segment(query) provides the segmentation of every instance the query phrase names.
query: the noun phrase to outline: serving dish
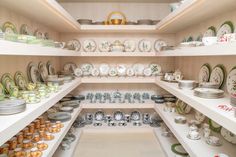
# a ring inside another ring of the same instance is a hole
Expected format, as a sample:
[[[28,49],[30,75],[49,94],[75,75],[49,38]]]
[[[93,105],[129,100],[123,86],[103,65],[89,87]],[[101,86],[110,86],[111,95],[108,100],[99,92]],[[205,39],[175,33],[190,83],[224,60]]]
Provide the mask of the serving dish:
[[[63,69],[65,72],[69,72],[69,73],[73,74],[75,69],[77,68],[77,65],[76,64],[72,62],[67,62],[69,63],[64,64]],[[62,75],[64,75],[63,73]]]
[[[102,76],[107,76],[109,74],[110,66],[108,64],[104,63],[102,64],[101,64],[99,68],[100,74]]]
[[[205,120],[206,116],[200,112],[196,110],[195,109],[195,113],[194,116],[197,121],[201,123]]]
[[[81,46],[80,42],[76,39],[71,39],[73,40],[69,40],[66,44],[66,47],[70,50],[72,50],[79,51],[81,47]]]
[[[176,103],[176,111],[180,114],[186,114],[190,113],[191,109],[192,109],[191,106],[190,106],[184,102],[179,99],[178,99]]]
[[[120,64],[116,66],[116,71],[117,69],[118,76],[125,76],[126,74],[126,65],[122,64]]]
[[[210,119],[208,120],[209,126],[209,128],[213,131],[219,133],[221,131],[222,127],[223,126],[221,126],[217,123],[214,121]]]
[[[68,100],[70,101],[65,101],[60,104],[65,107],[69,107],[78,108],[80,104],[80,100]],[[78,98],[78,97],[77,96],[77,98]]]
[[[111,45],[111,51],[114,52],[123,52],[125,48],[124,45],[125,44],[122,44],[119,40],[115,40]]]
[[[138,21],[137,19],[137,24],[140,25],[152,25],[153,23],[154,22],[150,19],[139,19]]]
[[[219,89],[203,88],[195,88],[194,91],[194,95],[202,98],[211,99],[221,98],[224,97],[224,91]]]
[[[176,116],[175,119],[175,123],[180,124],[185,124],[187,121],[186,117],[182,116]]]
[[[9,22],[5,22],[2,27],[2,31],[6,33],[7,34],[17,34],[17,30],[15,25],[13,23]]]
[[[93,65],[89,63],[85,63],[81,65],[81,69],[83,73],[83,76],[89,76],[90,75],[93,68]]]
[[[59,111],[62,112],[67,112],[72,113],[74,109],[73,107],[68,106],[64,106],[60,108]]]
[[[114,11],[110,13],[107,18],[106,24],[111,25],[122,25],[126,24],[126,18],[125,16],[122,12],[118,11]],[[114,17],[116,18],[113,18]]]
[[[75,76],[80,77],[83,75],[83,70],[82,72],[81,68],[76,68],[74,71]]]

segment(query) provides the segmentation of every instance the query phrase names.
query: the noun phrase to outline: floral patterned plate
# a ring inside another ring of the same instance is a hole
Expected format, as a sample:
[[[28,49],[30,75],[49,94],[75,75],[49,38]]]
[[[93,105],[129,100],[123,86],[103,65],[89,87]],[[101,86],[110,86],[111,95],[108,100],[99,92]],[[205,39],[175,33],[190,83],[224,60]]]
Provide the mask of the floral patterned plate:
[[[140,41],[138,45],[139,50],[142,52],[150,52],[152,47],[151,41],[144,39]]]
[[[111,43],[108,41],[105,40],[100,42],[98,47],[100,52],[110,52],[111,50]]]
[[[125,52],[134,52],[136,48],[136,42],[133,40],[125,40],[124,42],[124,46]]]
[[[214,67],[211,73],[210,78],[210,82],[215,83],[219,85],[219,88],[222,87],[222,86],[224,82],[225,74],[225,70],[223,69],[225,69],[223,65],[218,65]]]
[[[225,34],[229,34],[234,32],[234,26],[232,22],[231,21],[227,21],[223,23],[217,33],[217,38],[219,39],[225,35]]]
[[[83,44],[83,48],[85,52],[94,52],[95,51],[97,46],[95,41],[91,39],[88,39],[84,41]]]
[[[211,73],[210,65],[206,63],[207,64],[202,65],[201,69],[200,67],[199,77],[198,75],[199,81],[199,83],[208,82],[210,77],[210,71]]]
[[[236,97],[236,66],[233,68],[232,69],[228,75],[226,84],[228,93],[232,96],[235,97]]]
[[[156,40],[154,44],[154,48],[156,52],[160,52],[161,51],[163,46],[167,46],[167,43],[163,40]]]

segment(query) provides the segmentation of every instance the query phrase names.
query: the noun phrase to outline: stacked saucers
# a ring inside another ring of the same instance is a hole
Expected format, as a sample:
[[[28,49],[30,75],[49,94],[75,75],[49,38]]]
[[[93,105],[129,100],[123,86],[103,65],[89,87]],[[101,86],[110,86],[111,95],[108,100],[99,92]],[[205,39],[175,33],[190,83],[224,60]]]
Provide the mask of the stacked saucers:
[[[194,91],[194,95],[198,97],[204,98],[211,99],[221,98],[224,97],[224,91],[219,89],[205,88],[195,88]]]
[[[17,99],[19,100],[8,100],[0,101],[0,115],[7,115],[19,113],[25,111],[26,107],[26,102],[23,100]]]

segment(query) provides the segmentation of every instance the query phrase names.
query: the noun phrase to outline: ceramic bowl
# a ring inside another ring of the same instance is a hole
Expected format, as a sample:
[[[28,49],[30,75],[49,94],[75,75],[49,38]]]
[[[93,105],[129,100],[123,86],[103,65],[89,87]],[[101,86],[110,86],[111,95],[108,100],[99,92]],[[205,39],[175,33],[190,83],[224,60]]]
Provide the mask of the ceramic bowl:
[[[203,44],[206,46],[212,45],[217,43],[217,37],[203,37],[202,40]]]
[[[82,25],[91,25],[92,24],[92,20],[88,19],[79,19],[76,21]]]
[[[191,90],[195,88],[196,86],[197,88],[197,83],[193,80],[179,80],[178,83],[178,87],[181,89],[186,89]]]

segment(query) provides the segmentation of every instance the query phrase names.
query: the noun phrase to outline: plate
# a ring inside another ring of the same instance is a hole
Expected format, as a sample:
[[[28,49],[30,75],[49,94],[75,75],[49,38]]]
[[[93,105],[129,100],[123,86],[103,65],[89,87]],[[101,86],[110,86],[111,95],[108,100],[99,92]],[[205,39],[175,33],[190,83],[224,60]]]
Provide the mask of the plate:
[[[219,89],[207,88],[195,88],[194,91],[194,96],[197,96],[202,98],[211,99],[215,99],[224,97],[224,91]]]
[[[75,63],[71,62],[64,64],[63,70],[71,73],[74,73],[74,71],[77,67],[77,65]],[[82,68],[81,67],[81,69],[82,69]]]
[[[91,75],[94,77],[98,77],[100,73],[99,69],[97,68],[93,68],[91,72]]]
[[[150,67],[152,71],[152,75],[157,75],[161,73],[161,66],[159,64],[153,63],[148,66]]]
[[[232,22],[231,21],[227,21],[223,23],[217,33],[217,38],[219,39],[225,35],[225,34],[229,34],[234,32],[234,26]]]
[[[87,39],[89,40],[85,40],[83,43],[83,48],[85,52],[94,52],[95,51],[97,46],[96,47],[96,42],[93,40],[91,39]]]
[[[17,34],[17,30],[14,24],[10,22],[5,22],[2,27],[2,31],[8,34]]]
[[[101,64],[99,68],[100,74],[102,76],[107,76],[109,74],[109,70],[110,68],[108,64],[104,63],[102,64]]]
[[[171,148],[172,152],[178,155],[181,155],[182,157],[186,156],[187,157],[188,155],[188,153],[186,151],[180,143],[175,144],[171,145]]]
[[[228,75],[226,84],[228,93],[232,96],[235,97],[236,97],[236,65],[235,67],[231,69],[230,73]]]
[[[10,93],[11,89],[11,88],[15,87],[14,79],[13,78],[10,74],[11,73],[6,73],[2,75],[1,80],[2,84],[5,88],[7,93]]]
[[[125,40],[123,44],[124,44],[124,48],[125,52],[134,52],[136,48],[136,42],[133,40]]]
[[[39,62],[39,63],[38,67],[41,78],[45,83],[48,77],[48,72],[46,64],[42,62]]]
[[[150,68],[145,68],[143,71],[144,76],[149,77],[152,75],[152,69]]]
[[[126,73],[127,76],[130,77],[134,76],[135,74],[135,72],[133,68],[131,67],[132,68],[127,68]]]
[[[117,69],[118,76],[125,76],[126,74],[126,65],[122,64],[118,64],[120,65],[117,65],[116,69]]]
[[[202,65],[202,67],[200,69],[198,79],[199,77],[199,83],[206,82],[208,82],[210,78],[210,71],[211,73],[210,65],[206,63],[207,64]]]
[[[144,68],[145,68],[143,64],[140,64],[138,63],[133,65],[134,72],[136,76],[142,76],[143,74]]]
[[[218,65],[214,67],[211,73],[210,78],[210,82],[215,83],[219,85],[219,88],[221,88],[224,82],[225,74],[225,70],[223,69],[225,69],[223,65]]]
[[[206,37],[212,37],[216,36],[216,28],[214,26],[210,26],[204,34],[203,36]]]
[[[75,76],[80,77],[83,75],[83,71],[79,68],[76,68],[74,71]]]
[[[38,68],[38,66],[32,62],[30,62],[27,67],[27,74],[30,82],[31,81],[33,83],[41,82],[40,81],[40,74]]]
[[[186,114],[190,113],[191,109],[192,109],[191,106],[190,106],[186,103],[179,99],[178,99],[176,103],[176,111],[180,114]]]
[[[225,138],[224,139],[233,144],[236,144],[236,135],[226,129],[222,127],[221,131],[221,135]]]
[[[20,34],[27,35],[32,35],[32,31],[30,29],[27,24],[22,24],[20,28]]]
[[[17,71],[14,76],[14,79],[16,84],[20,90],[26,90],[27,85],[27,81],[25,77],[22,72],[18,71]]]
[[[112,66],[109,70],[109,76],[114,77],[118,75],[117,69],[113,67]]]
[[[120,111],[116,111],[116,113],[115,111],[113,115],[114,119],[114,120],[118,121],[122,121],[124,118],[124,113]]]
[[[195,116],[194,114],[195,119],[201,123],[205,120],[206,116],[200,112],[196,110],[195,111]]]
[[[34,32],[34,36],[38,39],[43,39],[44,38],[44,34],[40,31],[38,29]]]
[[[162,49],[162,47],[167,46],[167,43],[163,40],[156,40],[154,44],[154,48],[156,52],[160,52]]]
[[[47,64],[48,74],[51,75],[55,75],[56,73],[55,69],[50,61],[48,61]]]
[[[73,40],[68,41],[66,45],[66,46],[69,50],[73,50],[78,51],[80,50],[81,46],[80,42],[76,39],[71,39]]]
[[[141,120],[141,116],[140,112],[137,111],[133,111],[131,114],[131,120],[133,121],[137,121]]]
[[[222,128],[219,124],[214,121],[210,119],[209,120],[208,122],[211,130],[218,133],[220,132]]]
[[[81,65],[81,69],[83,73],[84,76],[88,76],[91,75],[91,72],[93,68],[93,65],[89,63],[85,63]]]
[[[151,41],[144,39],[140,41],[138,45],[139,51],[144,52],[150,52],[152,47],[151,42]]]
[[[71,114],[67,112],[58,112],[54,113],[48,114],[48,119],[55,122],[55,121],[59,121],[64,122],[69,121],[71,118]]]
[[[4,101],[0,101],[0,115],[9,115],[18,113],[22,112],[26,110],[26,102],[23,100],[2,100]]]
[[[104,119],[104,117],[105,115],[103,111],[97,111],[94,116],[95,120],[98,121],[103,121]]]
[[[111,50],[111,42],[105,40],[100,42],[98,47],[100,52],[110,52]]]

